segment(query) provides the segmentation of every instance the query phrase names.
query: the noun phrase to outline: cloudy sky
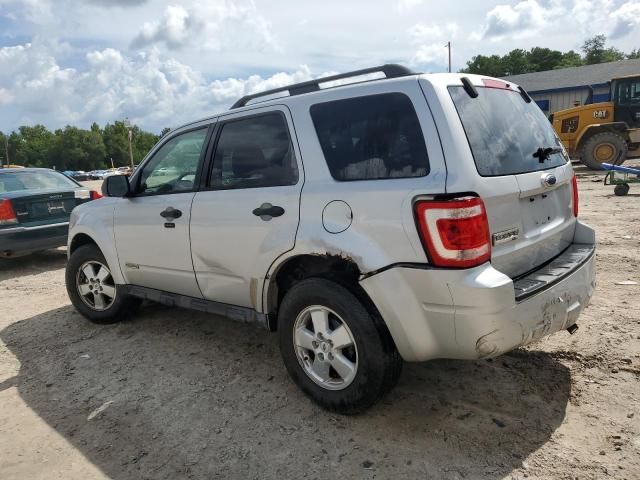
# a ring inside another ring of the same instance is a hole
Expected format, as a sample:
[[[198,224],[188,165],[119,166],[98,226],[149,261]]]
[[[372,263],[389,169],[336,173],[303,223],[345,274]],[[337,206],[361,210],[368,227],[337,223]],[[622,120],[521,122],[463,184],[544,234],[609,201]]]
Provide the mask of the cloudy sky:
[[[22,124],[43,123],[51,129],[70,124],[86,127],[94,120],[101,124],[126,117],[152,132],[226,109],[234,100],[246,93],[303,80],[329,72],[338,72],[389,62],[402,63],[422,72],[446,71],[446,41],[452,40],[454,69],[460,69],[473,54],[502,54],[514,48],[541,46],[563,50],[578,49],[585,38],[604,32],[612,45],[626,51],[640,47],[640,0],[536,0],[491,2],[484,0],[450,2],[427,0],[328,0],[309,2],[286,0],[172,0],[0,0],[0,130],[9,131]]]

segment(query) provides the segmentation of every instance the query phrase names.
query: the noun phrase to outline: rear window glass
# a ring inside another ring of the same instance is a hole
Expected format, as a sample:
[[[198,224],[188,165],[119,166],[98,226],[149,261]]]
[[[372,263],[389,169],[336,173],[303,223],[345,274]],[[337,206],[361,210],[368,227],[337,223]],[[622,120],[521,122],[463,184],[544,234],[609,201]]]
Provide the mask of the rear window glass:
[[[389,93],[334,101],[313,105],[310,110],[311,116],[330,172],[334,179],[344,181],[415,177],[426,176],[429,171],[428,157],[423,136],[416,113],[410,100],[406,95],[399,93]]]
[[[78,188],[78,184],[69,179],[60,173],[51,171],[33,171],[29,172],[4,172],[0,173],[0,193],[31,190],[66,189],[72,190]]]
[[[483,176],[511,175],[547,169],[565,164],[568,160],[563,153],[552,154],[542,163],[533,155],[540,148],[560,148],[560,142],[548,120],[535,102],[526,103],[519,93],[511,90],[494,88],[476,87],[479,94],[477,98],[472,98],[467,94],[462,86],[451,86],[449,91],[461,120],[479,173]]]

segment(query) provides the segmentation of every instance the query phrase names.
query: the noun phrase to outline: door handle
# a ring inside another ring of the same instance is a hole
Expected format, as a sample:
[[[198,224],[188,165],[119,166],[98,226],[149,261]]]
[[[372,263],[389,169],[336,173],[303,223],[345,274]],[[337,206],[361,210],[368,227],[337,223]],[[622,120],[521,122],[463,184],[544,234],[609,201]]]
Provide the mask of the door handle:
[[[263,203],[261,206],[253,210],[252,213],[257,216],[261,217],[261,219],[266,221],[271,219],[273,217],[279,217],[285,213],[285,209],[279,206],[275,206],[269,203]]]
[[[182,212],[179,210],[172,207],[167,207],[165,210],[160,213],[160,216],[168,220],[170,219],[171,220],[179,218],[182,216]]]

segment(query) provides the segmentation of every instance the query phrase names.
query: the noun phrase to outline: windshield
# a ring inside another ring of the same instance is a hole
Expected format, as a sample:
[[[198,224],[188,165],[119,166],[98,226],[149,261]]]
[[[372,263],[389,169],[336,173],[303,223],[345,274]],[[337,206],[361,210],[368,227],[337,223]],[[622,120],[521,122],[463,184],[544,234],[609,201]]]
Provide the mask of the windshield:
[[[0,172],[0,193],[14,192],[18,191],[35,190],[66,189],[71,190],[78,188],[78,184],[69,179],[62,174],[57,172],[44,170],[42,171]]]
[[[543,113],[534,102],[527,103],[518,92],[507,89],[477,87],[478,97],[472,99],[461,86],[451,86],[449,91],[463,125],[479,174],[485,176],[511,175],[547,169],[565,164],[568,160],[562,151],[551,153],[542,160],[534,154],[540,149],[559,148],[561,144],[551,125]]]

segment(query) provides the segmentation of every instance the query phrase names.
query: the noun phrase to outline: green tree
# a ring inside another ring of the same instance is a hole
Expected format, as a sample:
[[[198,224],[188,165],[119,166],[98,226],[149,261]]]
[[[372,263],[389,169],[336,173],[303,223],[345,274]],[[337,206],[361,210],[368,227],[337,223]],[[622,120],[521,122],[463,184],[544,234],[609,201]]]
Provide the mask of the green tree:
[[[59,170],[85,170],[86,167],[85,162],[86,158],[84,150],[82,147],[82,132],[78,127],[67,126],[63,129],[59,129],[55,131],[55,142],[52,148],[52,152],[51,156],[52,166]]]
[[[113,124],[107,124],[103,130],[95,121],[88,130],[70,126],[51,132],[43,125],[21,126],[10,134],[0,133],[0,157],[6,163],[5,140],[8,145],[9,156],[11,163],[28,166],[55,168],[59,170],[87,170],[101,169],[112,166],[109,158],[113,157],[115,166],[130,165],[128,134],[128,128],[119,120]],[[134,161],[138,164],[158,140],[159,136],[143,130],[137,126],[132,126],[132,142]]]
[[[626,57],[628,59],[640,59],[640,48],[639,48],[631,51]]]
[[[502,57],[501,61],[506,75],[514,75],[528,73],[530,70],[530,64],[528,56],[529,56],[528,52],[522,49],[513,49],[506,55]]]
[[[46,167],[49,163],[49,150],[53,139],[53,135],[44,125],[36,125],[32,127],[26,126],[19,127],[19,134],[20,142],[16,151],[16,163],[26,166],[41,167]]]
[[[640,49],[635,49],[627,55],[614,47],[606,47],[606,37],[602,35],[597,35],[585,41],[582,47],[583,55],[573,50],[566,52],[540,47],[535,47],[527,51],[520,49],[515,49],[502,56],[496,55],[487,56],[483,55],[477,55],[467,62],[466,67],[460,72],[489,75],[498,77],[563,68],[574,67],[589,64],[617,61],[626,58],[640,58]]]
[[[112,159],[115,166],[126,166],[130,164],[128,137],[128,130],[123,121],[117,121],[112,124],[108,124],[104,127],[103,138],[106,149],[106,158],[110,166],[110,159]]]
[[[606,36],[601,34],[588,39],[583,43],[582,50],[584,54],[584,63],[588,65],[591,64],[596,64],[621,60],[625,58],[624,53],[614,47],[606,48]]]
[[[557,69],[560,68],[564,68],[575,67],[580,66],[584,64],[581,55],[573,50],[563,53],[561,62],[557,66],[553,67]]]
[[[3,166],[8,164],[9,163],[9,159],[7,157],[7,151],[8,137],[1,130],[0,132],[0,166]]]
[[[537,72],[542,71],[551,70],[561,63],[563,56],[562,52],[555,50],[547,49],[549,48],[533,47],[528,54],[528,60],[531,71]]]
[[[160,134],[160,138],[165,136],[165,135],[171,131],[172,130],[168,127],[164,127],[166,128],[163,128]]]
[[[497,55],[486,56],[480,55],[472,57],[471,61],[467,61],[467,67],[461,71],[464,73],[481,74],[498,77],[504,76],[507,74],[501,57]]]
[[[134,162],[136,165],[140,163],[144,157],[151,149],[155,145],[159,139],[157,135],[140,130],[136,125],[133,130],[133,150]]]
[[[13,131],[8,137],[8,149],[10,162],[13,164],[22,164],[19,162],[24,162],[26,158],[24,152],[26,144],[26,140],[17,132]]]
[[[93,128],[96,124],[94,123],[89,131],[82,131],[82,141],[84,150],[86,154],[86,166],[85,170],[103,169],[108,166],[106,159],[106,148],[103,139],[103,137],[99,129],[97,130]]]

